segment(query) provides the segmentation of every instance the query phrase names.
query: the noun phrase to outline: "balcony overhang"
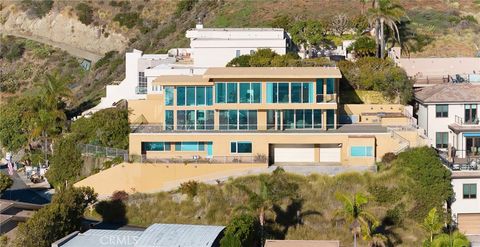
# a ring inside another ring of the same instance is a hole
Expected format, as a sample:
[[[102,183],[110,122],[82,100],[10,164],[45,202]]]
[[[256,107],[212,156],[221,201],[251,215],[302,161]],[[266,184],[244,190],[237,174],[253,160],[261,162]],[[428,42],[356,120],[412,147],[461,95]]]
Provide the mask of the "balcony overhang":
[[[480,132],[480,125],[478,124],[463,124],[453,123],[448,126],[450,130],[451,130],[456,134],[467,132]]]

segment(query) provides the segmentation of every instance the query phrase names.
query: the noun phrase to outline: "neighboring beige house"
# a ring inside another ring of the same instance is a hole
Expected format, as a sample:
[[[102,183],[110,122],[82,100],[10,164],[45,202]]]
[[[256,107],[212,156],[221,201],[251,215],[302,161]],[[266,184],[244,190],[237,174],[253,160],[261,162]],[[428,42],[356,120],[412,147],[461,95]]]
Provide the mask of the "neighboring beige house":
[[[340,70],[334,67],[289,68],[209,68],[204,75],[190,76],[159,76],[151,85],[163,87],[162,94],[147,94],[146,100],[131,100],[127,103],[132,113],[130,117],[134,128],[129,138],[129,155],[140,156],[142,161],[161,163],[183,162],[226,163],[299,164],[324,165],[373,165],[389,152],[399,152],[410,146],[423,145],[415,129],[410,126],[410,118],[405,115],[405,107],[398,105],[338,105]],[[348,115],[355,116],[356,123],[340,125],[339,121],[339,108]]]

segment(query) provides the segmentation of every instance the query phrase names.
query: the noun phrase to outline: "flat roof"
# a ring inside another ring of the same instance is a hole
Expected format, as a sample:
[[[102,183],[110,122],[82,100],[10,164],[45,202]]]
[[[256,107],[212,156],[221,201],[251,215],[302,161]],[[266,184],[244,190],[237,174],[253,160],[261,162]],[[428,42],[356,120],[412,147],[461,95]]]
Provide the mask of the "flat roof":
[[[341,243],[337,240],[266,240],[265,247],[339,247]]]
[[[162,76],[158,76],[153,82],[154,86],[159,84],[164,85],[171,85],[188,84],[193,83],[202,84],[212,84],[209,80],[209,79],[201,75],[164,75]]]
[[[341,71],[336,67],[216,67],[216,68],[208,68],[204,75],[205,77],[214,78],[226,78],[233,79],[238,78],[243,79],[247,78],[272,79],[276,78],[295,79],[329,78],[341,78]]]
[[[464,102],[480,102],[480,84],[464,83],[445,83],[439,84],[429,87],[425,87],[417,90],[414,95],[416,100],[422,103],[432,103],[453,102],[457,103]]]
[[[98,246],[113,247],[117,246],[130,247],[134,247],[143,232],[141,231],[114,230],[103,230],[91,229],[83,233],[79,233],[73,236],[69,235],[66,240],[62,239],[56,242],[56,246],[63,247],[73,247],[94,246]]]

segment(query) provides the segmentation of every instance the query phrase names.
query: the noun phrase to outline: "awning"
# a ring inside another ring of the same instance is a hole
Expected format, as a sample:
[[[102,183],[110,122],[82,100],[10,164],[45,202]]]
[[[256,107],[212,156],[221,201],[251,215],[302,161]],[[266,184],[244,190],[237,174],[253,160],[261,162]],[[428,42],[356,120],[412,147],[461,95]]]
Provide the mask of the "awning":
[[[480,132],[467,132],[469,133],[464,133],[464,137],[480,137]]]

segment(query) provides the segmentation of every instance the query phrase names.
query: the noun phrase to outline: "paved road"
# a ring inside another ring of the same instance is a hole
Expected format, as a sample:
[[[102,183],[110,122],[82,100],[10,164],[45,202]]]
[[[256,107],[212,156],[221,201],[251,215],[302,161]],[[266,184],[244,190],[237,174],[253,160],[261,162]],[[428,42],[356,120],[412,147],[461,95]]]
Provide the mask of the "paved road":
[[[29,188],[15,171],[13,176],[11,176],[14,182],[11,188],[4,192],[0,198],[3,199],[17,201],[30,203],[37,204],[42,204],[49,203],[49,201],[41,196],[33,189]],[[0,172],[7,174],[8,172],[6,165],[0,165]]]

